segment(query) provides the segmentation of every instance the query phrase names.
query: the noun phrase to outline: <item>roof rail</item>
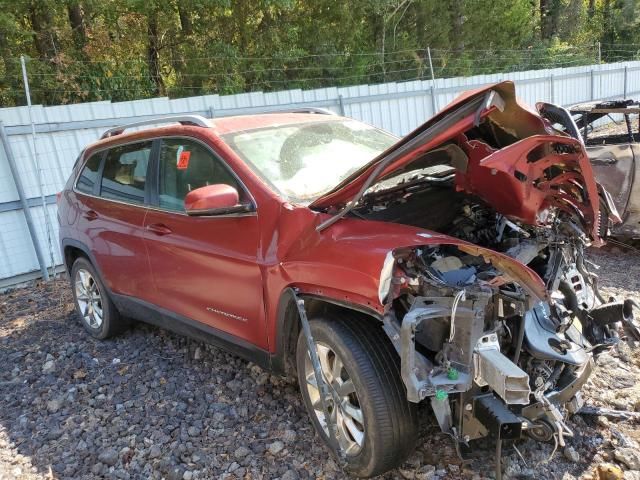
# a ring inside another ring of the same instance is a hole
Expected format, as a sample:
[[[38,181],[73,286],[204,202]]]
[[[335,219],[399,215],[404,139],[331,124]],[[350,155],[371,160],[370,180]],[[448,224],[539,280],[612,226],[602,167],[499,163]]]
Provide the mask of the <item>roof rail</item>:
[[[299,107],[301,108],[279,110],[267,111],[264,113],[309,113],[314,114],[333,115],[337,115],[333,111],[324,108],[310,107]]]
[[[162,116],[153,118],[146,120],[125,125],[111,128],[104,132],[100,139],[102,139],[121,134],[127,129],[150,125],[169,123],[179,123],[183,125],[189,125],[203,127],[207,128],[210,127],[209,121],[204,117],[200,115],[171,115],[167,116]]]

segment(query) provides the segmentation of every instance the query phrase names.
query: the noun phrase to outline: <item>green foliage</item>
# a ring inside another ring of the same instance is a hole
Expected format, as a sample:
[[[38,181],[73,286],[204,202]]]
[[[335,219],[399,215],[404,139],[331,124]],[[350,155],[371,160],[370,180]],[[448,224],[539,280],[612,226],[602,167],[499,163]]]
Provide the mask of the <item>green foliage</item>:
[[[180,97],[212,93],[227,94],[242,92],[338,86],[429,78],[428,46],[437,78],[592,63],[598,59],[597,41],[602,43],[602,61],[639,58],[640,28],[640,0],[410,0],[153,0],[0,0],[0,106],[22,105],[25,101],[19,59],[25,55],[34,103],[56,104],[98,100],[128,100],[162,95]]]

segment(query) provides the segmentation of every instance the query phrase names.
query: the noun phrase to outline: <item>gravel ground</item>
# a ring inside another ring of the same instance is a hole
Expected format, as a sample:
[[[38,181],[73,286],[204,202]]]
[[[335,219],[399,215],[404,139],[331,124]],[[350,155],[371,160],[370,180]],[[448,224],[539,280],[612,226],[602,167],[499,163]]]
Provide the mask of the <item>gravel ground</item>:
[[[269,375],[256,366],[224,352],[147,325],[138,324],[117,339],[99,343],[85,334],[74,314],[67,279],[16,290],[0,295],[0,479],[106,478],[207,479],[211,478],[250,479],[345,478],[316,436],[301,403],[295,383]],[[608,419],[604,417],[576,416],[569,422],[576,435],[547,462],[554,446],[525,440],[517,445],[525,461],[512,449],[505,451],[505,478],[557,479],[592,478],[623,478],[640,480],[640,431],[635,420]],[[437,431],[426,414],[424,440],[402,469],[386,474],[385,479],[492,478],[493,447],[478,451],[478,458],[464,464],[457,459],[451,441]],[[626,344],[600,357],[597,370],[585,390],[587,404],[621,410],[640,411],[640,355]],[[620,252],[599,252],[592,257],[601,266],[601,284],[606,295],[640,297],[640,254]]]

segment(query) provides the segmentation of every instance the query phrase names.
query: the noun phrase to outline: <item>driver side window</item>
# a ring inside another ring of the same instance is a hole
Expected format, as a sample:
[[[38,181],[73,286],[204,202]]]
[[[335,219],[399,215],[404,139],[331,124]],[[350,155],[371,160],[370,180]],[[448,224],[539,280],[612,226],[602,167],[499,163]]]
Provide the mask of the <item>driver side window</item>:
[[[184,212],[184,199],[189,192],[201,187],[217,184],[227,184],[238,190],[241,198],[243,191],[238,182],[225,165],[208,149],[204,145],[192,140],[180,138],[176,139],[163,139],[159,157],[159,181],[158,186],[159,206],[164,209]]]

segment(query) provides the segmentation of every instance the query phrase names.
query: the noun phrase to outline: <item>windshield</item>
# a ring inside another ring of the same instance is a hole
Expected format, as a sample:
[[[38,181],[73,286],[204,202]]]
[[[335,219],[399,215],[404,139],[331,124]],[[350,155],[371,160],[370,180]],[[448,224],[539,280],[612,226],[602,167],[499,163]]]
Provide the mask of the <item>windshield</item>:
[[[259,175],[290,201],[301,203],[309,203],[330,190],[351,174],[369,162],[397,141],[396,137],[383,131],[357,121],[340,119],[271,127],[228,134],[223,136],[224,141]]]

